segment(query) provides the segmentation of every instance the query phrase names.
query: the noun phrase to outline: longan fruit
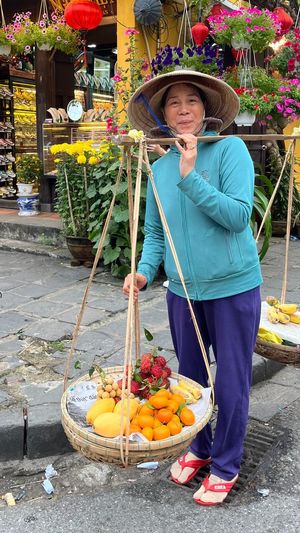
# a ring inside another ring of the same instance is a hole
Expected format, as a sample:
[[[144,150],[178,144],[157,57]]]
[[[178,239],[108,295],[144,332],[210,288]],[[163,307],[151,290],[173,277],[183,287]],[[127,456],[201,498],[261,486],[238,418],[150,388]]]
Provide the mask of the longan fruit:
[[[102,399],[105,399],[110,397],[110,393],[106,391],[102,393]]]
[[[114,390],[113,389],[110,393],[110,397],[112,398],[116,397],[116,391]]]
[[[109,384],[105,386],[105,391],[110,392],[112,391],[112,386],[113,385]]]

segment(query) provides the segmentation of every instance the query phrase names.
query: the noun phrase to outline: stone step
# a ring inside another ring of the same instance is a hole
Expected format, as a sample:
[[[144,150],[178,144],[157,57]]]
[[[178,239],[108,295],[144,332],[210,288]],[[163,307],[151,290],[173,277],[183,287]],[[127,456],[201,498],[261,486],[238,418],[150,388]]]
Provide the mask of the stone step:
[[[62,222],[53,214],[41,214],[29,217],[30,216],[22,217],[18,216],[17,212],[12,210],[6,210],[2,209],[0,212],[0,231],[1,239],[5,239],[28,242],[35,242],[45,246],[66,247],[63,231]]]

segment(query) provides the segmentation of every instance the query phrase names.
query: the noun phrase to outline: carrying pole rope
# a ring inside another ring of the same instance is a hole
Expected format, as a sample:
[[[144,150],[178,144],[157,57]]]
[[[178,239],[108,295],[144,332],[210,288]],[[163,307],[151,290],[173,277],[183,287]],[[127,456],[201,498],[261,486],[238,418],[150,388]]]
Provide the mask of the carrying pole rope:
[[[200,347],[208,376],[208,379],[211,387],[212,401],[214,406],[215,397],[213,381],[204,343],[200,331],[194,311],[192,304],[189,297],[181,267],[167,221],[156,187],[146,148],[144,148],[144,160],[150,180],[162,223],[171,251],[180,279],[187,301],[190,311],[196,334]]]
[[[132,156],[130,147],[127,154],[127,167],[128,199],[129,221],[130,241],[132,244],[133,217],[133,198],[132,175]],[[138,359],[140,355],[140,328],[139,309],[139,305],[137,300],[134,304],[134,320],[135,342],[135,359]]]
[[[108,211],[103,229],[99,242],[93,265],[88,281],[84,294],[79,313],[77,319],[76,325],[73,333],[70,351],[66,362],[66,366],[64,376],[64,391],[66,390],[67,386],[70,367],[71,362],[74,356],[77,340],[81,323],[86,305],[89,292],[103,248],[107,233],[109,224],[111,219],[116,197],[119,187],[120,182],[124,167],[125,161],[125,154],[126,150],[123,148],[122,158],[118,174],[116,181],[115,186],[113,197]]]
[[[125,468],[128,464],[129,450],[129,428],[130,422],[129,418],[130,410],[130,402],[126,401],[126,423],[125,438],[123,438],[123,418],[125,414],[125,385],[127,385],[128,395],[129,395],[131,388],[132,354],[133,330],[134,304],[134,291],[136,271],[136,251],[138,228],[140,203],[143,154],[143,138],[139,142],[139,151],[134,200],[132,224],[131,262],[131,281],[129,295],[126,332],[125,342],[124,365],[124,369],[122,381],[122,394],[120,416],[121,414],[120,441],[120,450],[121,460]]]
[[[296,141],[293,141],[291,145],[290,173],[289,186],[288,200],[287,219],[286,239],[285,254],[285,259],[283,279],[281,297],[281,303],[284,304],[286,297],[287,282],[288,268],[289,244],[290,240],[290,235],[292,216],[293,193],[294,183],[294,171],[295,153],[295,149]]]

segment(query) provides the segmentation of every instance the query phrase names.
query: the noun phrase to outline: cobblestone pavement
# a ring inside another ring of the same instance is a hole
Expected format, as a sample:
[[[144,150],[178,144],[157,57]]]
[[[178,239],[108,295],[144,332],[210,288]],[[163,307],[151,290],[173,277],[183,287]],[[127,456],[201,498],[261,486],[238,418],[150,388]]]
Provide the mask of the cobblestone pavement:
[[[24,426],[23,407],[28,408],[28,431],[27,435],[28,457],[34,457],[49,453],[47,442],[55,431],[56,449],[51,452],[63,451],[67,445],[60,424],[60,400],[66,359],[70,345],[70,341],[90,271],[83,267],[72,268],[68,261],[42,256],[2,250],[0,254],[0,288],[2,295],[0,302],[0,435],[0,459],[23,457]],[[122,364],[127,305],[121,291],[122,281],[114,278],[106,271],[99,269],[92,285],[78,340],[74,362],[79,361],[80,368],[71,367],[70,378],[81,375],[95,364],[106,367]],[[176,371],[176,360],[169,332],[165,301],[165,292],[161,280],[140,295],[141,325],[154,333],[154,343],[162,347],[171,367]],[[280,296],[285,240],[273,238],[269,252],[263,263],[264,284],[262,288],[263,297],[269,294]],[[300,241],[290,242],[290,262],[287,301],[300,302]],[[254,368],[259,367],[262,380],[275,370],[276,364],[255,355]],[[41,436],[41,429],[47,426],[50,433]],[[148,347],[144,340],[141,349]]]

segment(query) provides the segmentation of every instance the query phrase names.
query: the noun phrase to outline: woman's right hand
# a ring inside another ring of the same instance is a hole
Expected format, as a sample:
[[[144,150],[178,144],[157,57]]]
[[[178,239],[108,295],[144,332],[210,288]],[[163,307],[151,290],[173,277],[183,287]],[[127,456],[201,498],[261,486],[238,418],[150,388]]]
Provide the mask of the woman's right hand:
[[[137,301],[138,297],[139,290],[143,288],[147,283],[147,279],[144,275],[136,273],[135,278],[135,282],[134,291],[133,296],[134,294],[134,301]],[[132,282],[132,275],[128,274],[125,279],[124,281],[123,288],[123,293],[125,296],[129,296],[131,284]]]

